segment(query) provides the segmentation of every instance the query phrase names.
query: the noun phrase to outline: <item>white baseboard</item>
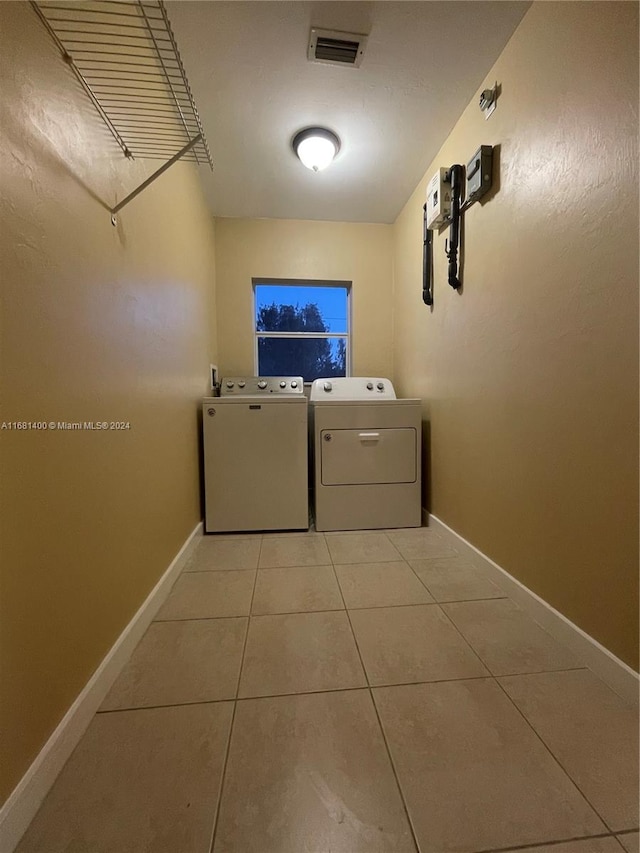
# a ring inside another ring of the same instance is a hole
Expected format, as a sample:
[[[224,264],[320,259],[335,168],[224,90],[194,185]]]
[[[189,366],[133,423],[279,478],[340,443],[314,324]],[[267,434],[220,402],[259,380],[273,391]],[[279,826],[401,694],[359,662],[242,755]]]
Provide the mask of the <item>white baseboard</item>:
[[[0,811],[0,853],[10,853],[14,850],[39,808],[52,785],[83,735],[96,712],[139,641],[168,595],[174,582],[184,566],[202,533],[202,523],[199,522],[163,575],[112,647],[75,701],[66,713]]]
[[[582,663],[591,670],[627,702],[638,705],[640,682],[638,673],[535,593],[519,581],[435,516],[422,511],[426,524],[451,541],[458,551],[473,559],[477,564],[479,560],[489,576],[501,589],[550,634],[569,648]]]

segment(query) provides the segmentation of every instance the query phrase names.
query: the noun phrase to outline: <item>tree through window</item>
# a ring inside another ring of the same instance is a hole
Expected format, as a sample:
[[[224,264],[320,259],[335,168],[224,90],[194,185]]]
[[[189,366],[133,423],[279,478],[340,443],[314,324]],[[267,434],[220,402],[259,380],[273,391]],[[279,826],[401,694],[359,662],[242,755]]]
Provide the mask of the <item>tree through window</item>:
[[[259,283],[254,282],[257,373],[264,376],[283,375],[302,375],[306,383],[320,377],[347,376],[349,364],[349,288],[347,283],[324,284],[288,283]]]

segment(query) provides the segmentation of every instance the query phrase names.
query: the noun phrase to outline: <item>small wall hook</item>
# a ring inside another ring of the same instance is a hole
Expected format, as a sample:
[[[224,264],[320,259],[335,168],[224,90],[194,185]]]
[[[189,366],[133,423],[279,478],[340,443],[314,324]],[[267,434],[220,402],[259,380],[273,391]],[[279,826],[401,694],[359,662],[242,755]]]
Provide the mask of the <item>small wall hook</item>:
[[[479,101],[480,110],[485,113],[485,119],[488,119],[495,109],[496,107],[498,95],[498,83],[496,82],[493,88],[488,88],[482,91]]]

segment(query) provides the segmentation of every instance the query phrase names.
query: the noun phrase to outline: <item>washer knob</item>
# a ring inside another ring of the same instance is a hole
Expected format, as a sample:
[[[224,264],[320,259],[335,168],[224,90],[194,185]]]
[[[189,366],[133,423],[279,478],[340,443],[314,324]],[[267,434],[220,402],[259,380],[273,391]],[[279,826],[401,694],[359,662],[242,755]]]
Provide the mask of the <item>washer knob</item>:
[[[280,388],[284,389],[285,387],[286,389],[286,381],[281,381],[279,384]]]
[[[230,389],[234,387],[234,382],[232,381],[227,381],[226,383],[226,387]]]
[[[331,382],[325,382],[323,387],[325,392],[331,392],[332,390],[332,386]]]
[[[374,387],[372,382],[368,382],[366,386],[367,390],[373,390],[373,386]]]
[[[384,383],[382,382],[378,382],[377,384],[377,388],[379,391],[383,391],[384,389]]]
[[[291,387],[295,389],[296,388],[298,387],[298,384],[296,380],[292,380],[291,385]]]
[[[264,390],[267,386],[267,382],[264,380],[260,380],[258,383],[258,388],[262,390]]]

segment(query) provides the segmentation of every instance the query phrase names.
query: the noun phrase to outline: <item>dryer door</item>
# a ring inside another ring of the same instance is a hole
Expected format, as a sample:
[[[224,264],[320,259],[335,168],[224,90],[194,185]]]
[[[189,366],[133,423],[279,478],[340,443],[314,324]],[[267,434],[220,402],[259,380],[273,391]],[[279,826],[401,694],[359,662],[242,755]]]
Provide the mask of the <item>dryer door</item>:
[[[417,434],[415,429],[409,428],[355,429],[320,430],[321,473],[323,485],[352,485],[406,483],[415,482],[417,477]]]

